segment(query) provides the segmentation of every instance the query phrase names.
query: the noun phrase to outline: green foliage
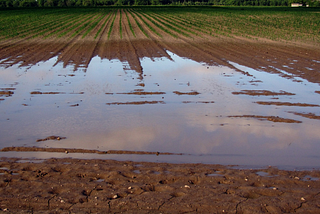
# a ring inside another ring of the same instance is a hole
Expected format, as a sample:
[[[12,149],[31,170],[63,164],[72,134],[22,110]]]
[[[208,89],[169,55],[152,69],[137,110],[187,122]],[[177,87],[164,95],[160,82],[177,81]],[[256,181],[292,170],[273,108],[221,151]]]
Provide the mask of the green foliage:
[[[126,9],[125,12],[125,14],[127,19],[130,30],[132,33],[134,37],[136,37],[135,34],[135,33],[132,26],[127,13],[128,13]]]

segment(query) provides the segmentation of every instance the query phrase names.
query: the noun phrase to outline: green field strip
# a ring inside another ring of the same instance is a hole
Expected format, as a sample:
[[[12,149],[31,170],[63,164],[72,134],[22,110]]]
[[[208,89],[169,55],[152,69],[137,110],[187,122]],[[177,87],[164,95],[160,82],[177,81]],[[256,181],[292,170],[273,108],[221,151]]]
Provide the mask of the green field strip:
[[[21,17],[18,19],[14,21],[13,19],[9,19],[10,21],[10,27],[14,27],[14,29],[17,29],[30,30],[30,27],[28,26],[36,26],[43,24],[43,22],[55,21],[59,16],[61,20],[64,16],[65,18],[65,14],[54,14],[54,16],[49,13],[50,14],[46,13],[34,13],[36,14],[31,14]],[[1,23],[5,24],[4,22]],[[29,27],[29,29],[25,29],[28,28]]]
[[[132,16],[136,23],[139,28],[144,35],[148,38],[150,38],[150,37],[144,29],[140,24],[139,22],[133,14],[133,12],[131,11],[129,11],[130,15]]]
[[[129,12],[126,10],[124,10],[124,12],[126,16],[127,20],[130,30],[132,33],[135,38],[137,36],[135,34],[132,26],[127,13]]]
[[[179,24],[184,26],[193,30],[194,31],[190,31],[194,34],[198,34],[196,33],[201,32],[207,34],[208,34],[207,32],[200,28],[195,25],[194,23],[187,19],[181,18],[180,16],[176,16],[169,14],[165,14],[167,15],[162,15],[162,17],[165,16],[166,18],[171,20],[172,21],[177,21]]]
[[[202,29],[201,31],[209,35],[214,36],[212,33],[216,35],[225,35],[224,30],[220,24],[216,24],[220,22],[218,22],[215,20],[211,22],[211,21],[208,21],[209,18],[205,17],[195,17],[191,15],[193,14],[188,14],[189,20],[192,20],[188,22],[191,23],[198,28]],[[197,13],[196,15],[198,15]],[[212,20],[212,18],[210,19]]]
[[[110,18],[113,13],[113,11],[112,11],[108,13],[110,14],[109,15],[104,22],[101,27],[96,34],[94,38],[95,39],[96,39],[104,27],[106,26],[107,22]]]
[[[55,23],[52,23],[49,25],[42,26],[41,28],[37,29],[32,37],[34,38],[40,36],[41,36],[51,31],[53,31],[61,26],[61,24],[65,23],[66,21],[59,22],[55,21]],[[63,19],[66,20],[66,18]]]
[[[170,31],[167,29],[169,29],[179,34],[183,35],[187,37],[190,37],[190,35],[180,30],[164,21],[161,20],[154,16],[150,14],[149,14],[145,16],[149,16],[149,20],[152,20],[153,19],[156,24],[157,22],[159,27],[160,26],[162,25],[162,29],[166,29],[166,32],[170,32],[170,36],[171,34],[172,36],[177,38],[178,36]]]
[[[57,21],[64,20],[66,17],[62,15],[57,20],[57,16],[53,22],[51,18],[51,20],[47,22],[44,22],[44,20],[41,21],[41,24],[34,23],[30,23],[29,26],[31,27],[22,30],[16,29],[15,28],[15,32],[8,35],[6,36],[9,37],[13,37],[18,36],[23,38],[24,37],[29,35],[33,33],[35,33],[39,31],[45,27],[54,25]]]
[[[67,30],[62,33],[58,35],[58,38],[60,38],[66,35],[70,32],[71,32],[78,27],[82,25],[81,24],[88,22],[89,20],[93,18],[94,14],[93,15],[91,14],[86,15],[88,16],[87,18],[78,22],[73,24],[73,25],[68,28],[67,29]]]
[[[132,12],[147,26],[152,32],[153,32],[159,36],[162,37],[162,35],[155,30],[150,24],[145,21],[145,19],[143,19],[140,15],[144,16],[145,18],[152,22],[152,21],[147,18],[147,16],[146,18],[144,14],[139,13],[135,11]]]
[[[58,23],[59,27],[58,27],[50,33],[43,37],[46,38],[53,36],[66,29],[69,27],[70,27],[70,23],[72,23],[80,21],[83,17],[81,16],[75,16],[70,19],[69,19],[62,23]]]
[[[181,25],[184,25],[180,23],[175,20],[173,20],[169,18],[168,17],[168,16],[157,14],[152,14],[155,16],[158,18],[159,18],[170,24],[172,26],[174,26],[180,29],[190,33],[194,35],[199,35],[195,32],[190,30],[191,29],[187,29]]]
[[[105,16],[103,15],[105,14],[99,14],[101,15],[97,17],[90,26],[85,32],[82,36],[82,38],[84,38],[98,25]]]
[[[79,26],[79,28],[69,37],[74,37],[79,34],[79,33],[83,31],[88,27],[90,26],[90,24],[98,18],[100,17],[96,14],[94,14],[93,18],[88,20],[88,21]]]
[[[113,27],[115,20],[117,13],[116,15],[117,11],[117,9],[114,13],[114,16],[109,29],[108,34],[108,40],[110,38]]]
[[[11,11],[10,9],[10,14],[5,13],[5,11],[1,11],[4,13],[1,13],[0,17],[1,23],[0,30],[1,34],[6,33],[7,35],[11,33],[7,32],[10,30],[15,34],[16,32],[27,31],[35,25],[41,25],[38,23],[43,23],[43,18],[48,16],[53,13],[50,13],[37,10],[36,11],[37,13],[31,14],[33,13],[30,13],[35,10],[31,10],[31,12],[28,9],[28,12],[23,10],[21,12],[19,9],[19,13],[14,13],[18,11]],[[50,19],[51,22],[54,19]],[[54,17],[57,18],[57,16]],[[4,15],[5,17],[2,16]]]

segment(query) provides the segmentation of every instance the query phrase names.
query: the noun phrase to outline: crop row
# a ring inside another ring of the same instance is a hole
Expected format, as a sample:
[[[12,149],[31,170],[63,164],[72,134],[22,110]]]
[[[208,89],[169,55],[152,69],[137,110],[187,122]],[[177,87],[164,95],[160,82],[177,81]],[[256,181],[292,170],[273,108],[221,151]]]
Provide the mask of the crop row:
[[[146,37],[154,36],[162,38],[166,37],[182,38],[186,38],[218,36],[261,38],[276,40],[289,40],[314,42],[319,43],[320,41],[319,31],[320,27],[320,9],[316,8],[294,8],[271,8],[255,7],[256,8],[245,7],[232,8],[222,7],[111,7],[106,8],[43,8],[21,9],[7,11],[3,10],[0,14],[0,38],[32,38],[36,37],[45,38],[59,38],[64,37],[73,38],[77,36],[84,39],[89,37],[95,39],[102,37],[108,39],[113,35],[120,39],[124,39],[124,24],[129,25],[125,27],[129,30],[134,38],[141,33]],[[117,27],[117,31],[113,30]]]

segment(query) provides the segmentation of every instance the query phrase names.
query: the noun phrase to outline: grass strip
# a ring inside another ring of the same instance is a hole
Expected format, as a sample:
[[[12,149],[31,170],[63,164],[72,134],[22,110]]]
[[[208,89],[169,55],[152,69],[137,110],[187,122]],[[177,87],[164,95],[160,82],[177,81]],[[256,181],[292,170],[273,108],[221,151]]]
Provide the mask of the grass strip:
[[[69,27],[70,27],[70,23],[78,22],[80,18],[81,19],[84,17],[79,16],[75,16],[70,19],[66,21],[61,24],[62,23],[58,23],[58,24],[60,27],[54,30],[50,33],[45,36],[43,37],[45,38],[49,38],[47,37],[53,36],[66,29]]]
[[[108,40],[110,38],[114,23],[116,16],[117,9],[114,13],[114,17],[109,29],[108,34]]]
[[[137,25],[139,28],[147,38],[151,38],[149,36],[142,27],[136,18],[132,13],[134,12],[130,11],[129,12],[135,21]]]
[[[120,39],[122,39],[122,10],[120,10],[120,16],[119,23],[119,27]]]
[[[104,26],[105,26],[107,22],[110,18],[112,14],[112,12],[110,12],[109,15],[101,27],[96,34],[94,38],[95,39],[96,39],[102,30]]]
[[[102,19],[104,17],[102,14],[94,20],[94,24],[93,22],[90,26],[82,36],[82,38],[85,38],[98,24]]]
[[[172,30],[173,31],[174,31],[179,34],[181,34],[185,36],[190,37],[190,35],[182,31],[171,25],[166,22],[165,22],[150,14],[148,14],[150,20],[153,19],[155,20],[155,24],[157,22],[161,24],[167,28]],[[175,37],[177,37],[177,35],[176,35],[171,32],[170,34],[171,35]],[[170,32],[171,31],[166,30],[166,32]],[[162,29],[165,29],[163,26]],[[161,26],[160,24],[159,26]]]
[[[139,13],[134,11],[133,13],[137,16],[138,16],[140,20],[142,20],[143,23],[153,32],[159,36],[162,37],[162,35],[157,32],[151,25],[150,27],[150,24],[145,21],[146,20],[142,18]]]
[[[65,36],[66,34],[72,31],[78,27],[81,26],[82,23],[86,23],[88,20],[93,19],[91,18],[95,15],[90,14],[86,19],[81,22],[76,23],[72,26],[62,33],[58,35],[58,38]]]
[[[125,10],[125,14],[129,25],[130,30],[132,33],[135,38],[136,36],[134,32],[133,28],[130,22],[129,18],[127,14],[127,10]]]

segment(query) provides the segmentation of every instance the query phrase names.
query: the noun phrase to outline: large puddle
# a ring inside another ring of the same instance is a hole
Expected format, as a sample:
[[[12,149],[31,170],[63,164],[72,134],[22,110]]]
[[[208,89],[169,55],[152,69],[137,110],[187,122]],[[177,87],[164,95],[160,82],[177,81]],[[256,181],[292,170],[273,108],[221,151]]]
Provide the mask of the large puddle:
[[[166,51],[171,58],[141,58],[142,73],[131,70],[129,65],[118,60],[108,60],[95,56],[87,68],[74,70],[74,65],[63,66],[63,63],[57,63],[58,57],[26,67],[21,67],[17,64],[6,68],[0,67],[0,148],[15,146],[90,149],[105,151],[117,150],[182,153],[185,155],[138,155],[56,154],[41,152],[1,152],[0,156],[45,158],[50,157],[105,158],[128,160],[183,162],[197,162],[217,164],[231,164],[257,166],[271,165],[280,167],[319,168],[320,158],[320,122],[319,118],[320,112],[319,85],[299,78],[287,79],[278,74],[272,74],[230,62],[236,69],[224,66],[208,66]],[[52,135],[65,137],[67,139],[38,141]]]

